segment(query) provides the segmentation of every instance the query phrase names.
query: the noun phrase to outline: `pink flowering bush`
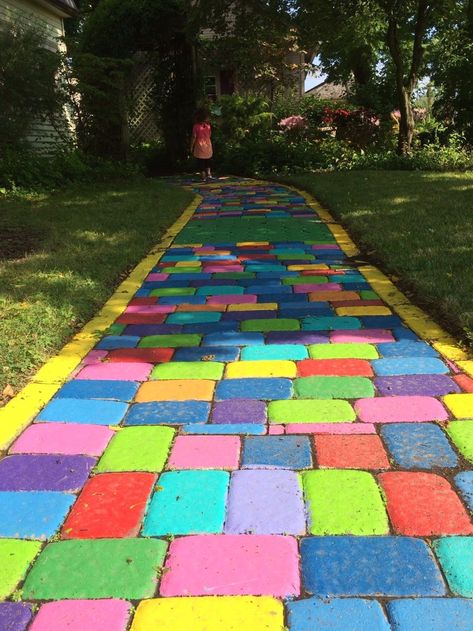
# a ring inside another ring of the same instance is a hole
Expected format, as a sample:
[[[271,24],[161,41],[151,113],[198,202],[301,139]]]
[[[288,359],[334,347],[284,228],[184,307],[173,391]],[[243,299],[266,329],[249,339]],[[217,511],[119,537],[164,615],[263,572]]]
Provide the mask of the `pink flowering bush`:
[[[294,140],[300,139],[304,137],[309,129],[309,125],[307,119],[303,116],[297,115],[293,115],[288,117],[281,120],[278,125],[281,131],[288,137]]]
[[[357,108],[351,107],[338,108],[326,107],[324,111],[323,122],[326,126],[334,130],[337,139],[347,141],[355,146],[362,147],[366,146],[376,141],[379,133],[380,119],[373,111],[365,108]]]

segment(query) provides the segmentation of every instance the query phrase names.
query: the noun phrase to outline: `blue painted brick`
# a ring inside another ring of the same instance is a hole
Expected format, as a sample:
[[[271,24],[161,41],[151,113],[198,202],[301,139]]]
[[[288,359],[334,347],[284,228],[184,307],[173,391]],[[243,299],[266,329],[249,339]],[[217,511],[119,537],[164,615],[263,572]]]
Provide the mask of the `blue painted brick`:
[[[271,285],[264,286],[260,285],[250,285],[247,289],[247,293],[259,295],[263,294],[273,294],[277,292],[279,294],[292,294],[292,288],[287,286]]]
[[[269,345],[243,348],[242,352],[241,359],[246,361],[261,360],[302,360],[308,358],[308,350],[303,344],[276,344],[274,345]]]
[[[96,345],[95,349],[100,350],[111,350],[125,348],[135,348],[140,340],[140,338],[136,336],[125,335],[119,336],[112,335],[110,336],[106,336]]]
[[[114,400],[127,402],[133,399],[140,385],[139,383],[128,381],[102,380],[72,380],[61,387],[55,398],[84,399],[95,399]]]
[[[183,325],[190,324],[213,323],[218,322],[221,318],[221,313],[217,312],[187,312],[181,311],[179,312],[170,314],[166,319],[166,324],[174,324]]]
[[[264,344],[264,338],[263,334],[250,332],[224,331],[225,332],[211,333],[203,338],[203,346],[239,346],[260,345]]]
[[[364,316],[360,318],[362,323],[363,327],[367,328],[384,329],[391,329],[402,326],[402,320],[397,316]]]
[[[212,435],[261,435],[266,433],[266,426],[262,424],[224,424],[220,425],[214,424],[197,424],[193,425],[184,425],[181,429],[182,433],[187,434]]]
[[[61,525],[70,508],[76,499],[74,495],[58,492],[38,492],[0,492],[0,537],[7,538],[39,539],[44,540],[54,535]]]
[[[287,399],[291,398],[292,390],[292,384],[291,380],[282,378],[265,378],[261,379],[255,378],[244,378],[240,379],[226,379],[218,383],[216,391],[216,400],[239,399],[248,399],[271,400]]]
[[[398,466],[409,469],[430,469],[435,467],[452,468],[457,466],[458,459],[447,438],[441,429],[434,423],[395,423],[381,425],[381,435],[386,444],[391,456]]]
[[[353,317],[343,316],[328,317],[324,316],[305,317],[302,324],[302,329],[305,331],[317,331],[340,330],[353,330],[361,328],[360,319]]]
[[[244,444],[242,462],[244,468],[265,468],[304,469],[312,467],[312,457],[310,439],[306,436],[268,436],[247,439]]]
[[[298,276],[300,272],[294,271],[285,271],[283,270],[279,272],[257,272],[256,277],[260,279],[276,279],[294,276]]]
[[[130,426],[173,424],[180,424],[203,423],[207,421],[210,411],[210,404],[206,402],[196,401],[187,401],[183,402],[169,401],[140,403],[131,406],[130,410],[125,419],[125,425]]]
[[[455,476],[454,480],[456,485],[459,489],[461,494],[470,510],[473,512],[473,471],[464,471]]]
[[[163,296],[159,298],[158,302],[159,304],[172,305],[186,304],[201,305],[206,304],[206,296],[200,296],[194,295],[192,296]]]
[[[421,340],[414,332],[406,327],[402,326],[397,326],[392,329],[393,334],[397,341],[403,341],[407,341],[405,340],[420,342]]]
[[[424,598],[420,599],[394,600],[387,603],[387,610],[393,631],[471,631],[473,627],[473,600],[458,598]]]
[[[208,323],[183,325],[183,333],[195,333],[204,334],[211,333],[220,334],[237,332],[238,328],[238,323],[235,321],[219,321],[221,322]]]
[[[51,401],[42,411],[37,418],[38,421],[75,423],[83,424],[102,425],[115,425],[119,424],[127,412],[128,404],[114,401],[75,399],[58,398]]]
[[[301,542],[302,572],[303,587],[308,593],[322,597],[351,596],[390,596],[394,597],[419,596],[443,596],[446,591],[444,583],[431,551],[423,540],[406,537],[325,536],[319,537],[303,538]]]
[[[381,605],[376,601],[359,599],[345,599],[323,600],[316,597],[304,600],[287,603],[289,631],[390,631],[390,626],[387,621]]]
[[[443,361],[434,357],[388,357],[390,358],[377,359],[372,362],[373,369],[376,375],[383,376],[414,375],[445,374],[449,372],[449,369]]]
[[[200,347],[190,347],[177,349],[173,357],[173,361],[207,361],[228,362],[237,360],[239,356],[240,350],[238,347],[207,347],[204,346]]]
[[[289,308],[281,308],[279,312],[279,317],[284,318],[303,318],[309,315],[313,315],[317,317],[330,317],[335,315],[333,310],[330,306],[322,307],[323,303],[310,303],[312,304],[304,305],[299,307],[293,306]]]
[[[383,343],[378,345],[379,354],[385,357],[438,357],[437,351],[428,344],[424,342],[419,342],[408,340],[403,340],[395,343]]]

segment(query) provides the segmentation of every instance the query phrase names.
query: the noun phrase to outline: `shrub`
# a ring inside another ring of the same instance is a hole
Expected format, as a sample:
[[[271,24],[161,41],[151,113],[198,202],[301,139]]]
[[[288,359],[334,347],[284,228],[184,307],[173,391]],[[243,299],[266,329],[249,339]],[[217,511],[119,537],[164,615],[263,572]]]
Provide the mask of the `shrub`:
[[[380,119],[373,111],[363,108],[353,108],[349,107],[337,108],[325,107],[323,122],[329,127],[333,128],[336,133],[336,137],[341,140],[345,140],[355,146],[364,147],[376,143],[379,133]]]

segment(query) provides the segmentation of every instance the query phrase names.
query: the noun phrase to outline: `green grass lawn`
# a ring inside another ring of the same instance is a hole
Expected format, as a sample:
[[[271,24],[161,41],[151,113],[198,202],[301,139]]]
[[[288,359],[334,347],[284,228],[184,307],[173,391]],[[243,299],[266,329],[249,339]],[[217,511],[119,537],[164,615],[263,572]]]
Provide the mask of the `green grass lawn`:
[[[417,304],[433,315],[436,319],[459,338],[473,346],[473,173],[445,173],[389,171],[354,171],[316,174],[303,174],[282,179],[306,190],[319,199],[348,230],[363,252],[363,258],[375,264],[391,276],[398,286]]]
[[[60,348],[106,301],[123,278],[155,244],[192,199],[192,194],[157,181],[139,180],[130,182],[82,186],[62,192],[26,197],[0,197],[0,396],[8,383],[17,391],[40,365]]]

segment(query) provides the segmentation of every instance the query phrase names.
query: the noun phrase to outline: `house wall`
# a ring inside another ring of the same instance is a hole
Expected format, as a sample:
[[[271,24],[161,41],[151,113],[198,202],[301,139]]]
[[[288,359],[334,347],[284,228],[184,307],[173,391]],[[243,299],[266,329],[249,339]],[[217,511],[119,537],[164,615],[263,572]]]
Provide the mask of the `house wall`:
[[[3,23],[29,27],[33,26],[44,32],[46,47],[54,52],[64,45],[59,41],[64,35],[64,23],[62,17],[33,0],[0,0],[0,28]],[[49,153],[53,152],[62,141],[61,137],[51,124],[40,121],[36,121],[32,126],[28,134],[27,140],[40,152]],[[70,127],[70,121],[67,111],[64,115],[66,124]]]

